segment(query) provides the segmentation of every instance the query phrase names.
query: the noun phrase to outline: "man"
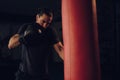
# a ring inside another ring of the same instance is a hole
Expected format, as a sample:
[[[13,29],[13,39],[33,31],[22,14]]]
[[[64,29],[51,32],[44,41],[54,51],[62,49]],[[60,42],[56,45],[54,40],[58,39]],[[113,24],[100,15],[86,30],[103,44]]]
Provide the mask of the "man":
[[[48,80],[47,77],[48,74],[47,73],[46,69],[47,57],[49,54],[49,50],[52,45],[56,51],[63,60],[63,46],[61,42],[58,39],[54,30],[50,27],[49,26],[51,23],[53,18],[53,14],[50,10],[46,9],[44,9],[39,11],[38,11],[36,15],[36,21],[35,23],[27,24],[23,25],[16,34],[11,37],[9,41],[8,48],[11,49],[16,47],[20,45],[22,45],[22,61],[20,65],[20,69],[16,75],[17,75],[17,80]]]

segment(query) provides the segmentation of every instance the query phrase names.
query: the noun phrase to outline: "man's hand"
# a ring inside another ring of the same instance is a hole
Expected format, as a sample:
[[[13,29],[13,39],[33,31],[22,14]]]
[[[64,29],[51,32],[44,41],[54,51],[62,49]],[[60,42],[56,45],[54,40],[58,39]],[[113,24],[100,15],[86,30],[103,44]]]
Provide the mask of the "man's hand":
[[[11,49],[16,47],[20,44],[19,39],[20,35],[19,37],[19,34],[15,34],[15,35],[11,37],[9,41],[8,48]]]

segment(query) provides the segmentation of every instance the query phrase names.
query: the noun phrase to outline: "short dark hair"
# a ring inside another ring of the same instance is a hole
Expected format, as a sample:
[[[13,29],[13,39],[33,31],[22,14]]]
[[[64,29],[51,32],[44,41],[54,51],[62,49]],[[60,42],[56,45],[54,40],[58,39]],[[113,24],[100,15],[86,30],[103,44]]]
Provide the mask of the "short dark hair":
[[[51,10],[47,8],[41,8],[43,9],[39,8],[38,9],[36,13],[36,15],[42,16],[44,14],[49,15],[47,16],[53,17],[53,13],[52,10]]]

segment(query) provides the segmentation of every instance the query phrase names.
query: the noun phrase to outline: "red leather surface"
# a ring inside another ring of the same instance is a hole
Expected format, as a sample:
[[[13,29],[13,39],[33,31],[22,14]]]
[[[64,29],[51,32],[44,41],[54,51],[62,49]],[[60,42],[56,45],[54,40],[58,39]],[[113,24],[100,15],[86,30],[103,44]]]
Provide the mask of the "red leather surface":
[[[100,80],[100,71],[99,54],[98,44],[97,29],[97,25],[94,24],[96,24],[94,21],[95,18],[93,13],[92,0],[62,0],[62,20],[63,36],[65,53],[64,68],[64,72],[65,76],[64,79],[67,80]]]

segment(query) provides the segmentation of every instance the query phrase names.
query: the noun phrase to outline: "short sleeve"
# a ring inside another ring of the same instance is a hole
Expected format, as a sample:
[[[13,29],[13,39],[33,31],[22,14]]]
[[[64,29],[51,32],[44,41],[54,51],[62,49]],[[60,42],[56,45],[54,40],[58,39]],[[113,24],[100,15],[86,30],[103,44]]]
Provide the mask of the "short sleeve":
[[[48,33],[48,37],[51,45],[55,44],[59,42],[59,38],[57,32],[54,28],[49,28],[47,29]]]
[[[28,24],[25,24],[21,25],[17,33],[17,34],[21,35],[24,34],[25,29],[26,31],[27,25]]]
[[[35,41],[38,37],[37,38],[38,34],[36,30],[37,29],[34,29],[32,24],[27,24],[29,25],[25,25],[20,28],[18,32],[18,34],[20,34],[19,42],[26,45],[32,45],[36,42]]]
[[[25,24],[21,25],[17,33],[18,34],[20,35],[19,42],[24,44],[25,43],[24,34],[24,33],[28,26],[28,24]]]

